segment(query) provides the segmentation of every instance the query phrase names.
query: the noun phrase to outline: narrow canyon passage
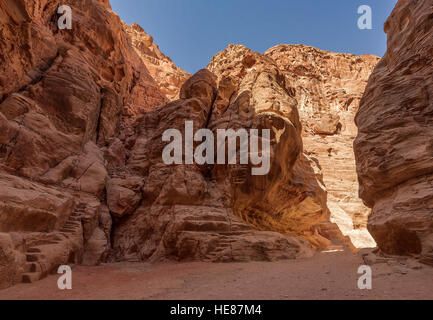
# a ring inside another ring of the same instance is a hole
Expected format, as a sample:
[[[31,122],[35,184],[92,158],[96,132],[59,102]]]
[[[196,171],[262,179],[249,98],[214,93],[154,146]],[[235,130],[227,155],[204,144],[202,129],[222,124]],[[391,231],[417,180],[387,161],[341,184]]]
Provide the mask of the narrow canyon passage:
[[[353,148],[353,142],[354,138],[349,136],[339,135],[340,136],[314,137],[309,137],[304,140],[306,151],[310,156],[317,159],[323,174],[323,180],[328,192],[327,204],[331,213],[331,221],[337,224],[344,235],[349,237],[353,245],[358,249],[365,248],[372,248],[376,247],[376,243],[367,230],[367,222],[370,209],[365,206],[358,195],[358,183]]]
[[[320,299],[405,298],[430,297],[432,292],[433,235],[431,93],[431,50],[432,17],[423,13],[433,0],[423,3],[400,0],[385,26],[389,49],[384,57],[330,52],[305,45],[279,44],[260,54],[242,45],[231,44],[213,56],[208,65],[191,76],[180,68],[159,49],[152,36],[137,24],[123,23],[106,0],[75,1],[71,8],[77,22],[72,30],[57,28],[59,0],[0,1],[0,298],[52,298],[74,299],[113,298],[155,299],[178,298]],[[221,145],[206,149],[206,161],[198,162],[194,148],[204,141],[193,137],[198,130],[216,138],[222,130],[227,136]],[[60,293],[54,288],[58,266],[73,266],[74,292]],[[373,268],[374,290],[366,293],[357,289],[358,267],[365,264]],[[236,145],[243,131],[248,142],[255,138],[262,158],[263,174],[254,174],[260,166],[252,160],[253,151]],[[248,160],[230,163],[225,153],[221,162],[215,161],[217,150],[226,150],[234,140],[236,158]],[[165,159],[167,147],[177,141],[176,134],[181,137],[171,162]]]
[[[269,50],[264,54],[273,58],[284,72],[295,93],[303,129],[304,152],[319,166],[327,192],[327,205],[331,214],[331,222],[336,223],[345,236],[349,236],[353,245],[357,248],[372,248],[377,246],[367,229],[367,221],[371,210],[364,205],[358,194],[358,183],[353,145],[358,131],[355,124],[355,116],[370,75],[380,58],[372,55],[357,56],[323,51],[312,47],[280,45]]]

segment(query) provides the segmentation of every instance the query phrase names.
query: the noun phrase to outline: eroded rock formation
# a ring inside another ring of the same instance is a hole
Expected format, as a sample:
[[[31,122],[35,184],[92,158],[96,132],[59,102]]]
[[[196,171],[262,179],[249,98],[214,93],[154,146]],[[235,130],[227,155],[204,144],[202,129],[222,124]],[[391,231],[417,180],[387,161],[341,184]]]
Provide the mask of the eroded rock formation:
[[[385,30],[388,36],[388,47],[387,52],[374,71],[370,79],[356,119],[359,130],[355,143],[355,149],[360,186],[360,194],[365,203],[373,208],[368,224],[368,228],[383,252],[390,254],[419,256],[427,263],[433,264],[433,132],[432,128],[433,120],[433,87],[432,80],[433,26],[432,9],[433,1],[418,1],[400,0],[385,25]]]
[[[191,75],[176,66],[169,57],[163,54],[155,43],[153,37],[145,32],[138,24],[132,24],[129,26],[124,26],[135,50],[140,57],[152,76],[156,81],[161,92],[171,101],[179,98],[179,92],[180,88],[183,84]]]
[[[123,185],[111,177],[122,159],[118,151],[129,147],[136,119],[147,111],[168,101],[132,47],[122,21],[111,11],[108,1],[76,1],[72,6],[72,30],[59,30],[57,24],[60,1],[13,1],[1,0],[0,5],[0,202],[1,261],[0,266],[0,287],[14,284],[17,280],[32,281],[46,274],[59,264],[81,262],[94,263],[104,260],[110,248],[111,216],[105,207],[106,189],[115,190]],[[108,203],[115,206],[114,213],[125,212],[124,203],[113,200]],[[85,257],[88,250],[93,251],[93,258]]]
[[[347,168],[341,163],[337,174],[322,177],[323,160],[332,152],[318,144],[335,146],[341,140],[340,158],[352,159],[347,147],[353,134],[350,119],[373,57],[341,57],[306,47],[277,47],[262,55],[241,46],[231,46],[213,59],[210,65],[190,78],[159,51],[152,38],[136,25],[127,26],[112,12],[108,1],[87,0],[73,3],[73,30],[58,30],[57,25],[59,1],[0,0],[0,63],[0,245],[0,287],[38,280],[61,264],[76,263],[91,265],[112,261],[163,260],[239,261],[291,259],[312,254],[313,248],[326,249],[343,242],[350,246],[350,242],[330,220],[331,216],[327,203],[327,188],[331,190],[333,203],[346,204],[357,203],[351,192],[346,199],[328,186]],[[185,132],[185,121],[192,121],[195,130],[206,128],[215,133],[219,129],[270,129],[270,172],[262,176],[252,176],[253,164],[235,165],[167,165],[162,160],[162,150],[168,144],[161,140],[166,129],[175,129]],[[321,69],[324,73],[329,66],[346,65],[345,70],[324,80],[313,69],[321,60],[328,61]],[[359,226],[363,226],[364,214],[361,207],[354,213],[343,207],[346,218],[360,216]],[[342,186],[353,188],[354,178],[348,172]],[[315,63],[308,62],[317,54],[322,57]],[[297,63],[308,67],[291,69]],[[297,56],[288,62],[284,55]],[[337,86],[345,87],[346,92],[338,92]],[[340,132],[350,132],[347,137]]]
[[[291,85],[295,93],[304,130],[303,137],[305,153],[318,162],[323,174],[323,179],[328,191],[328,206],[331,212],[331,220],[337,223],[344,234],[350,237],[354,245],[359,248],[370,247],[375,247],[375,243],[366,228],[370,209],[364,205],[358,194],[358,185],[353,147],[353,142],[357,133],[354,118],[371,72],[380,60],[377,56],[369,55],[356,56],[352,54],[333,53],[302,45],[279,45],[268,50],[265,54],[271,57],[284,72],[287,80]]]
[[[237,80],[249,77],[264,65],[277,70],[280,81],[284,83],[285,89],[297,102],[303,137],[304,153],[323,176],[323,181],[328,192],[327,204],[331,212],[331,220],[338,224],[343,234],[349,236],[356,247],[374,247],[375,243],[366,229],[368,215],[370,211],[358,197],[358,186],[353,149],[353,141],[357,132],[354,123],[354,117],[369,76],[380,58],[368,55],[360,56],[328,52],[301,45],[280,45],[269,49],[263,56],[242,46],[231,46],[214,57],[208,67],[213,72],[223,78],[229,76]],[[264,104],[263,109],[272,104],[275,109],[281,108],[281,103],[266,98],[259,102]]]
[[[267,260],[294,258],[309,251],[307,244],[300,239],[305,238],[318,247],[327,247],[329,241],[313,231],[313,226],[329,221],[329,212],[326,206],[326,193],[320,180],[320,174],[312,168],[312,163],[302,152],[301,126],[295,100],[286,89],[286,84],[274,64],[263,63],[260,68],[241,81],[235,78],[225,77],[218,80],[210,71],[202,70],[189,79],[181,89],[180,99],[146,114],[142,121],[136,143],[128,163],[130,169],[145,177],[142,203],[136,213],[119,221],[114,232],[114,249],[119,259],[160,259],[164,257],[171,257],[182,260],[234,261]],[[184,133],[185,121],[193,121],[195,130],[207,128],[213,131],[215,137],[217,129],[270,129],[271,158],[270,173],[263,176],[251,176],[251,165],[167,165],[162,162],[161,155],[166,144],[162,143],[162,136],[165,130],[174,128]]]

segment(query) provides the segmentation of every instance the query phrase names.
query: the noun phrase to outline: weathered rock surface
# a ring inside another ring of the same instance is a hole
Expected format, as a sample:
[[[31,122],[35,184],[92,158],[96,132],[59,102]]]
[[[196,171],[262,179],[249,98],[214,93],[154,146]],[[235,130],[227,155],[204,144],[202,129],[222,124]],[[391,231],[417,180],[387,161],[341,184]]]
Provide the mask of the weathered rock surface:
[[[379,57],[371,55],[356,56],[352,54],[333,53],[302,45],[278,45],[268,50],[265,54],[273,59],[281,70],[289,83],[297,100],[301,120],[305,132],[314,134],[331,135],[339,133],[352,137],[356,136],[357,131],[353,120],[357,110],[370,74],[379,61]]]
[[[302,148],[301,132],[295,102],[278,84],[276,70],[264,70],[241,88],[233,93],[233,101],[227,100],[226,90],[219,90],[216,77],[206,69],[198,72],[185,83],[180,92],[180,99],[146,114],[142,122],[136,144],[127,166],[145,176],[142,205],[133,215],[119,222],[114,231],[114,250],[118,258],[132,260],[174,258],[178,260],[231,261],[272,260],[293,258],[312,252],[306,242],[294,237],[310,230],[312,225],[326,220],[328,213],[325,203],[326,192],[319,187],[313,188],[317,181],[312,173],[312,186],[309,190],[300,171],[296,176],[294,167]],[[272,158],[270,175],[257,178],[251,177],[251,165],[167,165],[162,162],[161,155],[166,144],[161,141],[165,129],[176,129],[185,133],[185,121],[193,121],[194,129],[207,128],[216,132],[217,128],[271,128],[276,125],[281,132],[277,139],[274,132],[271,137]],[[284,113],[280,114],[266,109],[260,110],[261,103],[256,103],[255,99],[262,99],[263,92],[254,88],[271,87],[271,83],[277,86],[263,97],[277,99],[285,106]],[[274,195],[279,189],[282,201],[277,203]],[[297,224],[289,221],[291,216],[303,222]],[[291,180],[299,186],[285,186]],[[287,235],[275,232],[284,230]],[[226,106],[216,102],[226,101]],[[309,216],[303,221],[302,214]]]
[[[13,285],[21,281],[21,278],[24,271],[25,263],[25,256],[16,246],[14,242],[11,234],[5,233],[0,233],[0,289],[3,289]]]
[[[117,217],[122,217],[125,215],[132,214],[137,208],[142,197],[143,179],[139,177],[130,176],[126,179],[122,179],[116,178],[110,179],[107,184],[107,203],[111,214]]]
[[[47,187],[12,175],[4,174],[0,174],[0,232],[17,232],[21,231],[32,232],[51,232],[61,227],[72,213],[75,205],[74,197],[55,187]]]
[[[140,57],[152,76],[156,81],[161,92],[171,101],[179,98],[179,90],[183,84],[191,75],[176,66],[170,58],[163,54],[155,43],[153,37],[145,32],[138,24],[132,24],[129,26],[124,26],[135,50]]]
[[[373,208],[368,224],[368,228],[383,252],[391,254],[420,256],[427,263],[433,264],[433,156],[432,149],[433,134],[432,128],[433,118],[432,51],[433,21],[431,9],[433,1],[412,1],[400,0],[385,25],[385,30],[388,35],[388,48],[385,55],[372,74],[355,120],[360,130],[355,142],[355,150],[360,187],[360,195],[367,205]]]
[[[217,262],[291,259],[312,254],[314,249],[327,249],[342,242],[351,245],[332,221],[328,205],[326,184],[336,184],[331,204],[338,203],[350,234],[355,220],[356,227],[365,225],[363,207],[352,209],[357,200],[351,191],[343,195],[342,188],[354,188],[353,166],[342,163],[351,158],[348,146],[354,134],[350,121],[372,57],[365,58],[332,56],[326,59],[336,75],[317,81],[317,72],[326,72],[328,63],[318,71],[289,68],[294,62],[284,60],[284,49],[273,48],[263,56],[242,46],[231,46],[213,59],[209,67],[190,77],[160,52],[152,38],[136,25],[127,26],[113,13],[107,0],[73,2],[73,30],[57,30],[59,0],[0,1],[0,89],[0,287],[11,286],[19,281],[33,282],[56,270],[59,265],[80,263],[91,265],[117,260],[196,260]],[[195,130],[207,128],[215,134],[218,129],[269,129],[271,152],[269,173],[262,176],[251,175],[254,164],[232,165],[166,165],[160,157],[166,144],[161,138],[166,129],[177,129],[185,134],[185,121],[192,121]],[[324,167],[331,151],[324,146],[328,144],[340,151],[337,173]],[[310,47],[291,47],[297,63],[308,65]],[[334,181],[341,175],[345,180],[340,185]],[[338,74],[339,64],[347,67]],[[345,87],[345,92],[338,92],[337,86]],[[348,109],[340,110],[338,106],[343,103]],[[334,100],[323,100],[331,95]]]
[[[230,46],[224,51],[216,55],[208,67],[221,78],[230,77],[242,79],[255,72],[262,65],[269,65],[278,70],[278,75],[284,83],[286,92],[295,98],[303,131],[302,131],[304,151],[317,171],[323,173],[323,181],[328,193],[327,204],[331,212],[331,220],[337,224],[345,236],[349,236],[356,247],[374,247],[375,243],[366,229],[368,215],[370,211],[358,197],[358,185],[352,144],[356,134],[356,128],[353,120],[369,76],[380,58],[371,55],[358,56],[328,52],[302,45],[280,45],[269,49],[263,56],[242,46]],[[261,102],[265,105],[273,104],[274,108],[280,108],[280,104],[269,100]]]
[[[313,225],[327,219],[326,192],[310,161],[302,153],[303,147],[301,135],[302,129],[297,108],[297,101],[287,89],[288,84],[276,65],[273,61],[242,46],[229,46],[226,50],[214,57],[208,68],[221,78],[223,96],[216,99],[215,111],[208,127],[215,131],[220,128],[231,128],[236,130],[242,128],[266,128],[271,130],[271,141],[273,149],[270,173],[261,177],[255,177],[248,175],[249,168],[229,168],[229,174],[223,171],[224,168],[216,168],[218,175],[225,176],[246,176],[234,186],[235,208],[244,219],[257,226],[283,231],[307,231]],[[237,90],[233,92],[224,90],[229,79]],[[231,70],[245,67],[242,73],[231,75]],[[230,101],[227,105],[223,105],[223,101]]]
[[[107,190],[118,177],[112,175],[125,159],[134,133],[134,123],[142,114],[168,101],[132,46],[123,22],[112,12],[108,1],[81,1],[72,3],[72,30],[59,30],[57,26],[59,2],[55,0],[41,1],[0,1],[0,144],[0,232],[5,232],[1,239],[1,273],[0,286],[12,285],[18,281],[32,282],[52,271],[60,264],[83,262],[83,255],[86,263],[99,263],[110,255],[111,216],[105,205]],[[133,210],[133,204],[118,200],[116,194],[109,203],[114,205],[113,215]]]
[[[305,152],[318,163],[322,171],[324,183],[328,191],[328,206],[331,212],[331,220],[337,223],[343,234],[349,236],[357,248],[375,247],[375,242],[366,230],[368,216],[371,212],[361,201],[358,194],[358,185],[353,148],[353,142],[357,132],[354,122],[354,117],[356,113],[369,76],[379,60],[377,56],[367,55],[357,56],[350,54],[333,53],[302,45],[279,45],[268,50],[265,54],[273,58],[284,73],[285,77],[292,87],[299,105],[300,116],[304,131],[303,136]]]

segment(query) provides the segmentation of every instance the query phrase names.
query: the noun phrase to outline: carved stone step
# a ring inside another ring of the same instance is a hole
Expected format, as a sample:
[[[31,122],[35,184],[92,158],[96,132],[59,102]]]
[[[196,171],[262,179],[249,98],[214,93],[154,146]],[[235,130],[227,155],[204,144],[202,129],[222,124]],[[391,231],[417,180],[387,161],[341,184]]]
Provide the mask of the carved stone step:
[[[67,221],[65,224],[65,226],[69,226],[78,227],[82,224],[79,222]]]
[[[230,227],[229,223],[222,221],[209,221],[205,220],[203,221],[197,220],[193,220],[195,221],[189,220],[191,221],[184,221],[183,224],[183,230],[188,231],[192,231],[203,232],[225,230],[229,231]]]
[[[37,246],[50,245],[56,244],[60,242],[60,239],[54,239],[50,240],[41,240],[37,241]]]
[[[39,263],[33,262],[29,262],[25,264],[25,272],[28,273],[40,272],[42,271],[40,266]]]
[[[32,283],[37,281],[40,280],[41,276],[41,273],[37,272],[33,272],[31,273],[26,273],[22,275],[22,282],[25,283]]]
[[[25,253],[27,262],[35,262],[40,261],[43,257],[43,255],[39,253]]]
[[[77,230],[77,228],[68,226],[64,226],[61,230],[61,231],[65,231],[76,232]]]

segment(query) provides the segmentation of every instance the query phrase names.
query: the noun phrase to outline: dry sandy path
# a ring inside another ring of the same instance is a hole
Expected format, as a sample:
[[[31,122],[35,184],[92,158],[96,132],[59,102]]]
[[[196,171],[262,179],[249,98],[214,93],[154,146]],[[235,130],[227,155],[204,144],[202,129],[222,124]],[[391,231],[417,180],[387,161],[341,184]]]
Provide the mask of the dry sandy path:
[[[222,264],[198,263],[166,264],[120,263],[95,267],[76,266],[73,270],[73,289],[69,291],[60,291],[57,287],[58,276],[54,275],[33,284],[22,284],[0,291],[0,299],[177,299],[215,299],[219,300],[224,299],[347,299],[433,299],[433,268],[426,266],[418,270],[409,270],[402,273],[385,264],[373,266],[373,290],[369,291],[357,289],[358,276],[357,271],[362,262],[360,258],[350,253],[339,253],[321,253],[309,259],[268,263],[262,262]]]

